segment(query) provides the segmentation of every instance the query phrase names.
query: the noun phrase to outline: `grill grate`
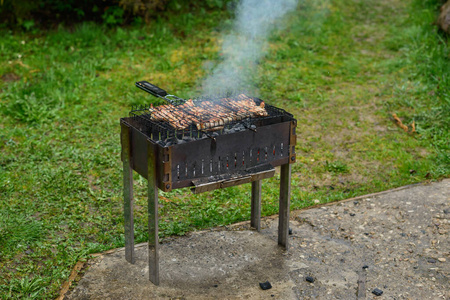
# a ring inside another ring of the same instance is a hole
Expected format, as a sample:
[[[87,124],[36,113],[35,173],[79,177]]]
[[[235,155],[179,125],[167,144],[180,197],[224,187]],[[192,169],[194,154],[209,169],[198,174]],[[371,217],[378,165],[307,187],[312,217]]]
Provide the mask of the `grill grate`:
[[[212,130],[201,130],[193,123],[183,129],[175,129],[170,123],[163,121],[158,121],[152,120],[150,111],[151,105],[133,106],[130,115],[140,126],[139,130],[152,140],[157,142],[163,146],[168,146],[172,144],[187,142],[192,140],[204,138],[215,138],[215,136],[232,133],[248,129],[256,131],[258,127],[279,122],[286,118],[293,119],[292,115],[284,110],[271,105],[265,104],[264,108],[267,112],[267,116],[246,116],[241,119],[234,120]],[[203,102],[207,101],[211,102],[215,105],[219,105],[218,100],[223,99],[223,96],[217,96],[215,97],[205,97],[192,100],[195,105],[199,105]],[[250,97],[258,107],[263,102],[260,98]],[[225,96],[232,101],[239,99],[239,95],[229,95]],[[237,108],[227,104],[227,109],[237,112]],[[179,102],[175,107],[184,103]],[[207,120],[205,116],[202,119]],[[246,109],[245,107],[239,109]]]

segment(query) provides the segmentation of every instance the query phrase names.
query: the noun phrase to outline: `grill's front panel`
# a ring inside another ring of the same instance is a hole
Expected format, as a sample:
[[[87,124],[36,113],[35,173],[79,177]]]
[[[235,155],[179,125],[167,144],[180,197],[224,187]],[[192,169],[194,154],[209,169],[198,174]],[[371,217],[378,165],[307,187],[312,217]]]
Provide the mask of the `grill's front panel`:
[[[204,139],[184,144],[171,146],[171,169],[172,187],[177,188],[191,186],[193,180],[206,177],[214,177],[210,179],[212,180],[219,175],[228,174],[232,175],[257,166],[270,164],[276,166],[289,162],[290,122],[279,123],[258,128],[256,132],[248,130],[226,135],[217,136],[216,140],[208,139]]]

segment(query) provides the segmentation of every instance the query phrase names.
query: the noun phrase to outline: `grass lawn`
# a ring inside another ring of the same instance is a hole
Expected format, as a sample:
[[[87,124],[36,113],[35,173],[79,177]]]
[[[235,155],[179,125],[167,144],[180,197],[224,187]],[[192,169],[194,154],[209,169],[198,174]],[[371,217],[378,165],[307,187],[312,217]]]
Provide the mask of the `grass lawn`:
[[[134,81],[148,80],[177,95],[188,97],[199,95],[199,85],[220,58],[221,30],[229,30],[231,13],[224,11],[185,11],[183,7],[179,11],[162,17],[147,26],[111,29],[92,24],[82,24],[73,29],[60,29],[48,32],[13,33],[3,29],[0,36],[0,298],[54,298],[76,262],[92,253],[123,246],[122,179],[120,155],[119,118],[127,115],[131,105],[154,103],[158,100],[134,87]],[[449,176],[450,60],[448,43],[432,24],[436,14],[438,1],[301,0],[297,11],[291,13],[283,30],[271,34],[266,56],[258,65],[253,79],[255,86],[254,94],[294,114],[298,121],[297,163],[292,167],[292,210],[418,182],[437,180]],[[250,185],[245,185],[193,196],[187,189],[160,194],[160,218],[161,238],[197,229],[233,223],[250,218]],[[135,233],[137,242],[146,241],[146,181],[135,174]],[[277,214],[279,175],[263,182],[263,215]],[[393,112],[410,128],[414,121],[416,133],[406,133],[393,122]]]

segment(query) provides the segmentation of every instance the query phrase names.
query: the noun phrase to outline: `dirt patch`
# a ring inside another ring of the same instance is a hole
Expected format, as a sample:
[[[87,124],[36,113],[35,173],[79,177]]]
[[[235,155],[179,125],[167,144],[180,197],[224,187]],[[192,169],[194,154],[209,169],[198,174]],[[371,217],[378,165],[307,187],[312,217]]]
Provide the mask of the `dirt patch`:
[[[7,82],[12,82],[17,81],[21,79],[21,77],[14,73],[6,73],[1,76],[2,81]]]
[[[441,8],[440,10],[441,12],[439,17],[437,21],[437,23],[444,32],[450,33],[450,1],[447,1]]]

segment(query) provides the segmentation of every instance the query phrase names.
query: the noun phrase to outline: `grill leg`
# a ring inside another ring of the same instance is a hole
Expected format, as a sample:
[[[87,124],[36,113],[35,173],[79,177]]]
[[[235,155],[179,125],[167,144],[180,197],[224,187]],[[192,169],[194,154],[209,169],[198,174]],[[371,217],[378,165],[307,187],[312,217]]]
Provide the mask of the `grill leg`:
[[[290,190],[291,164],[285,164],[281,166],[280,190],[279,207],[279,216],[278,239],[278,244],[282,246],[287,250],[288,248],[289,221],[290,203]]]
[[[155,285],[159,285],[159,258],[158,219],[158,191],[156,181],[155,149],[149,143],[148,154],[148,231],[149,235],[148,248],[149,280],[155,284]]]
[[[123,171],[124,211],[124,221],[125,243],[125,257],[127,261],[133,264],[135,263],[134,240],[134,232],[133,209],[133,174],[131,166],[130,136],[130,128],[123,124],[121,124],[121,139],[122,151]]]
[[[251,207],[251,227],[255,228],[258,232],[260,232],[261,216],[261,189],[262,181],[260,181],[262,180],[252,181]]]

